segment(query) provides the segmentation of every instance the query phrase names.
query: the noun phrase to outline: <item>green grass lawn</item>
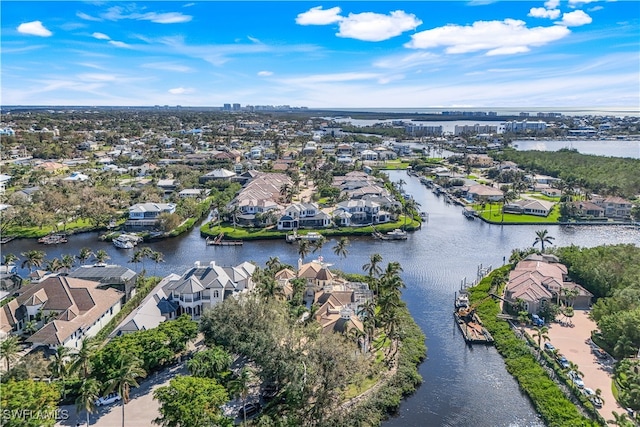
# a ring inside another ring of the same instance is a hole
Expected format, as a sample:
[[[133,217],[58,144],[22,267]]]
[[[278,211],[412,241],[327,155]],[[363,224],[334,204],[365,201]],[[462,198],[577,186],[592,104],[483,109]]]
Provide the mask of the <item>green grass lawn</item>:
[[[214,237],[223,232],[228,239],[250,240],[269,239],[283,239],[290,232],[286,231],[279,231],[274,228],[243,228],[236,226],[235,230],[233,225],[223,222],[222,226],[214,225],[211,228],[208,222],[200,228],[201,235]],[[298,233],[302,235],[312,231],[320,233],[326,237],[337,236],[370,235],[375,229],[370,226],[365,227],[347,227],[309,230],[299,230]],[[405,218],[401,215],[398,221],[389,223],[376,225],[375,230],[382,232],[392,231],[397,228],[405,228]],[[406,229],[410,231],[420,227],[420,222],[409,218],[406,222]]]
[[[392,170],[398,170],[398,169],[402,170],[407,169],[407,168],[410,164],[411,163],[399,160],[388,160],[387,162],[386,160],[384,166],[379,167],[375,167],[375,169]]]
[[[59,225],[57,230],[51,225],[41,227],[33,226],[29,227],[19,226],[10,226],[3,234],[7,236],[16,236],[22,238],[39,238],[55,232],[63,232],[64,228],[64,225]],[[80,230],[91,229],[95,226],[87,219],[78,219],[74,221],[66,224],[66,232],[71,233]]]
[[[540,193],[533,193],[527,195],[535,199],[553,202],[557,203],[560,202],[560,197],[550,197]]]
[[[559,223],[560,212],[559,209],[559,205],[555,205],[549,215],[546,217],[531,215],[504,213],[504,222],[503,220],[503,216],[501,211],[502,207],[502,204],[495,204],[490,207],[486,204],[483,211],[480,204],[476,204],[472,206],[484,220],[496,223],[501,223],[503,222],[506,224],[511,223],[545,223],[554,224]]]

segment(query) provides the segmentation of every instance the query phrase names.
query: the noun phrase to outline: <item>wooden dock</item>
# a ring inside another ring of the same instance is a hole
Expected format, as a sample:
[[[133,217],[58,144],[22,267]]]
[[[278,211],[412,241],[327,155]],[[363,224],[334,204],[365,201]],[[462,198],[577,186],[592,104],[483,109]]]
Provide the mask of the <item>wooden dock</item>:
[[[207,245],[222,246],[238,246],[243,245],[243,241],[241,240],[223,240],[224,238],[224,233],[220,233],[217,237],[213,238],[207,237],[205,241]]]

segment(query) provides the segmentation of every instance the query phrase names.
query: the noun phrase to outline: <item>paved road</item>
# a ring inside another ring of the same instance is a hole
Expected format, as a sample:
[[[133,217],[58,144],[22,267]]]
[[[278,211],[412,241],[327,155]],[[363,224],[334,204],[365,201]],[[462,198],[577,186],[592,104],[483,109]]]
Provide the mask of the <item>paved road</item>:
[[[139,387],[131,391],[131,400],[125,406],[125,426],[140,427],[152,426],[151,421],[159,416],[159,405],[157,401],[153,399],[153,391],[157,388],[168,384],[171,379],[177,375],[186,375],[188,372],[184,362],[142,380]],[[120,402],[109,406],[98,408],[96,413],[90,415],[90,420],[91,426],[104,427],[116,427],[122,425],[122,408]],[[56,427],[75,426],[77,422],[85,422],[87,416],[84,412],[77,414],[74,406],[61,406],[60,409],[67,410],[69,415],[68,419],[57,423]]]

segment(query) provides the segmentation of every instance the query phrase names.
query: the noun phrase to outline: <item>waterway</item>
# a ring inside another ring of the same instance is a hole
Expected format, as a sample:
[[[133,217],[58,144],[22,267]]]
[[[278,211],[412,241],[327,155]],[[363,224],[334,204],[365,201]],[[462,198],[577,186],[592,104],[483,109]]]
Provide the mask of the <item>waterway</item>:
[[[406,284],[403,296],[413,316],[427,336],[428,358],[419,368],[425,382],[416,392],[402,403],[398,415],[386,422],[386,426],[496,426],[526,427],[543,425],[527,397],[520,392],[517,383],[506,371],[502,359],[493,347],[467,347],[454,323],[452,314],[454,293],[466,277],[467,282],[475,281],[479,265],[499,267],[515,248],[530,247],[535,239],[535,231],[544,228],[554,237],[556,246],[575,245],[588,247],[605,244],[628,243],[640,245],[640,229],[627,226],[578,226],[571,228],[560,226],[499,226],[464,218],[460,207],[446,204],[404,171],[390,171],[392,181],[405,180],[405,192],[411,193],[430,217],[421,230],[412,233],[407,241],[379,241],[368,238],[352,238],[347,259],[337,257],[332,250],[336,240],[329,240],[322,250],[309,256],[321,256],[336,268],[351,272],[362,272],[362,267],[373,253],[380,253],[385,261],[399,261],[404,269],[402,276]],[[282,262],[296,266],[298,257],[296,247],[281,241],[246,242],[243,246],[223,247],[206,246],[196,227],[192,232],[176,238],[150,243],[150,247],[164,254],[165,262],[157,265],[147,259],[145,267],[150,274],[165,275],[171,272],[181,273],[196,262],[214,260],[221,265],[234,265],[247,260],[252,260],[263,266],[270,256],[278,256]],[[2,253],[20,253],[34,248],[44,250],[48,259],[65,254],[77,255],[82,247],[106,250],[112,258],[108,261],[139,270],[142,266],[129,263],[133,250],[121,250],[106,242],[99,241],[97,232],[69,237],[69,243],[57,246],[43,246],[29,240],[15,240],[2,246]]]

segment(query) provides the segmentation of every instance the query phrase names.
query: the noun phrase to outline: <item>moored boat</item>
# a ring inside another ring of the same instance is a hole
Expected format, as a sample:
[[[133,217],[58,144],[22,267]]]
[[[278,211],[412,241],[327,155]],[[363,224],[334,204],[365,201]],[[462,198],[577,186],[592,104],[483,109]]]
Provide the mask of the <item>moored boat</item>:
[[[472,344],[472,343],[489,344],[493,343],[493,338],[487,329],[483,325],[481,320],[475,311],[476,305],[470,305],[468,293],[462,289],[455,299],[455,304],[454,317],[458,326],[460,329],[466,342]]]
[[[113,245],[117,248],[124,249],[131,249],[135,246],[133,242],[132,241],[127,239],[126,237],[119,236],[112,241]]]
[[[54,244],[67,243],[68,241],[66,235],[62,234],[51,234],[38,239],[38,243],[47,244],[45,245]]]

